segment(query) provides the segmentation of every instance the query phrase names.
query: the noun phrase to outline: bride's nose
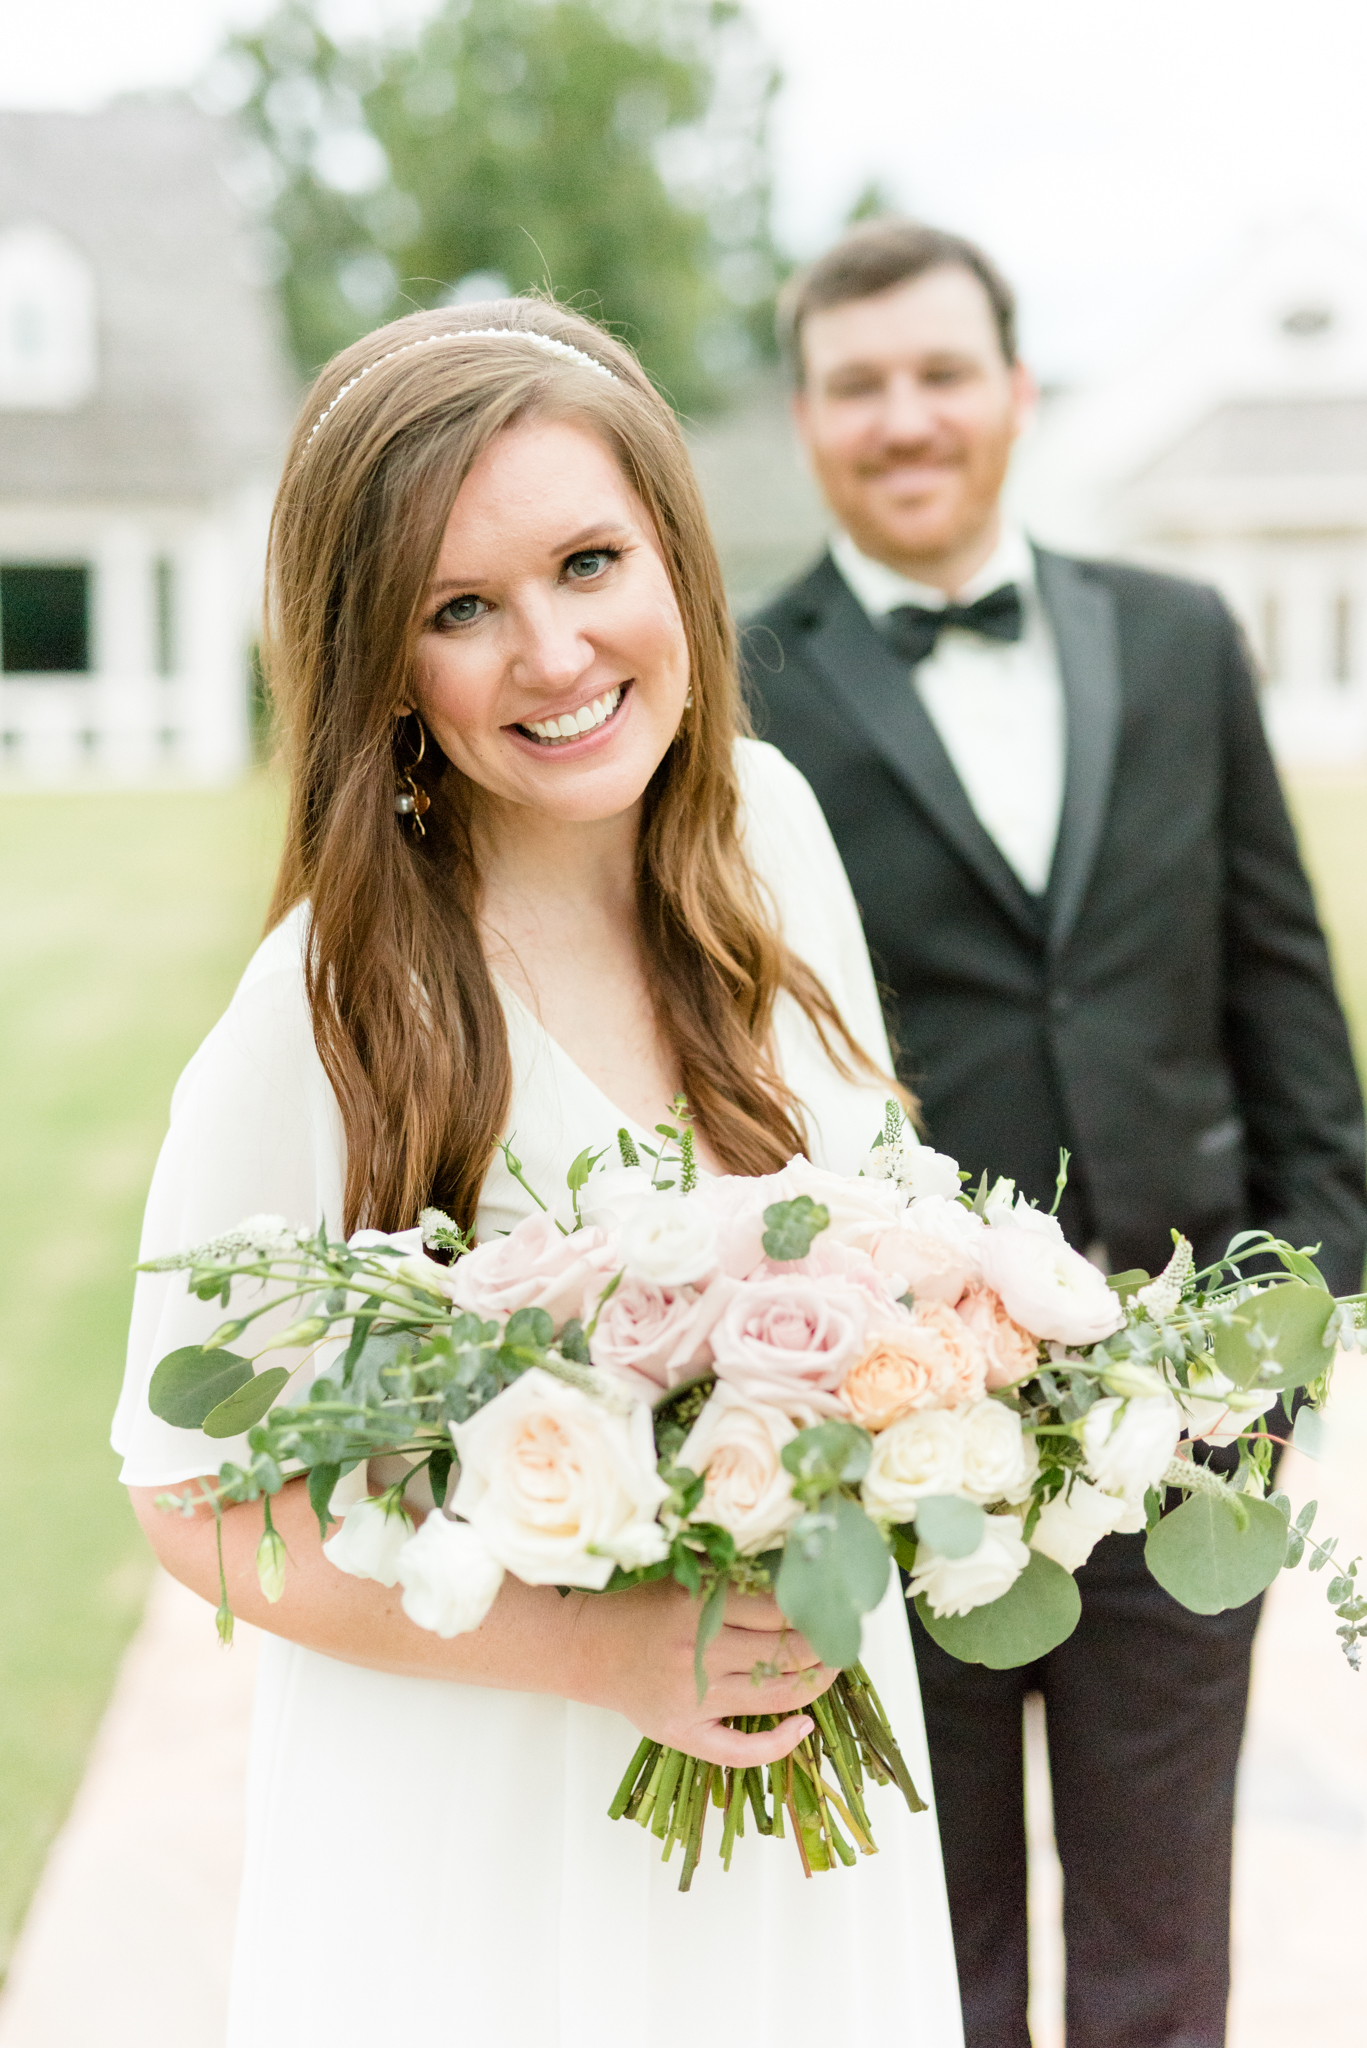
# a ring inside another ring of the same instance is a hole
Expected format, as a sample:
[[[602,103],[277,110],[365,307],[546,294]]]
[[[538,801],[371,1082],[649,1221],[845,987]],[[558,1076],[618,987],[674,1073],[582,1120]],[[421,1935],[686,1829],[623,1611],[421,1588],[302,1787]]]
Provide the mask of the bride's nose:
[[[512,679],[524,687],[531,686],[548,693],[561,692],[574,684],[594,664],[596,649],[586,634],[583,604],[557,592],[542,594],[520,605],[514,618],[509,663]]]

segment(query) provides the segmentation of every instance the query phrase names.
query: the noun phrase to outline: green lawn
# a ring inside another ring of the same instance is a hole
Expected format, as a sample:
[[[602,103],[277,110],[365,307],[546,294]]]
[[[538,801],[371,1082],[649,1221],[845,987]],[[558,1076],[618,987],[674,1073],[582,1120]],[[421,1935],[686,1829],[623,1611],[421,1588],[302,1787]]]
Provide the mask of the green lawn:
[[[0,1276],[0,1550],[0,1969],[8,1955],[45,1852],[67,1809],[125,1642],[138,1617],[150,1562],[115,1478],[106,1432],[118,1385],[141,1206],[177,1072],[224,1005],[259,932],[279,829],[277,797],[264,777],[228,794],[12,796],[0,800],[0,942],[7,972],[0,1024],[5,1093],[0,1221],[7,1253]],[[1295,805],[1335,943],[1342,992],[1353,1013],[1360,1059],[1367,1060],[1367,776],[1300,778]]]
[[[106,1434],[119,1379],[142,1205],[177,1073],[224,1005],[261,929],[278,830],[273,792],[262,779],[225,794],[6,796],[0,804],[0,957],[5,965],[0,1037],[5,1109],[0,1124],[0,1331],[0,1970],[4,1967],[41,1862],[70,1802],[121,1652],[139,1614],[151,1561],[119,1485]]]

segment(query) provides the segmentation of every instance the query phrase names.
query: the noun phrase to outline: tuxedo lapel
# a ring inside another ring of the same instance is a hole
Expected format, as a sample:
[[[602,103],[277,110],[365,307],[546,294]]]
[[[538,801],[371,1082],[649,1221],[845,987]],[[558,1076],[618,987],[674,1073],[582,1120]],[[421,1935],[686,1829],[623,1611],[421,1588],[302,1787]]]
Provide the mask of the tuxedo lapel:
[[[958,776],[911,681],[908,666],[881,637],[828,557],[814,571],[803,594],[810,597],[805,650],[822,672],[845,710],[956,851],[1013,921],[1037,939],[1041,928],[1038,908],[974,812]]]
[[[1058,840],[1047,893],[1050,950],[1062,951],[1075,925],[1098,852],[1110,796],[1120,725],[1121,703],[1119,644],[1114,595],[1080,563],[1036,548],[1037,582],[1057,647],[1066,705],[1067,743],[1065,790]]]

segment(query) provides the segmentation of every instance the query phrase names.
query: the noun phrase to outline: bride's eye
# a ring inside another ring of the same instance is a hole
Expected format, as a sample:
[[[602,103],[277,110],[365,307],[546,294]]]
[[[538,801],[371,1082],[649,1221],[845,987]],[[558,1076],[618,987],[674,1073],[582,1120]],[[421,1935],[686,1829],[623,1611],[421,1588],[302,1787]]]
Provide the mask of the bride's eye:
[[[474,594],[458,596],[450,600],[438,611],[433,620],[433,627],[438,630],[447,627],[464,625],[472,622],[488,607],[482,599]]]
[[[594,580],[604,574],[611,565],[620,559],[621,551],[617,549],[604,548],[581,551],[567,558],[565,565],[565,573],[569,579],[584,582]]]

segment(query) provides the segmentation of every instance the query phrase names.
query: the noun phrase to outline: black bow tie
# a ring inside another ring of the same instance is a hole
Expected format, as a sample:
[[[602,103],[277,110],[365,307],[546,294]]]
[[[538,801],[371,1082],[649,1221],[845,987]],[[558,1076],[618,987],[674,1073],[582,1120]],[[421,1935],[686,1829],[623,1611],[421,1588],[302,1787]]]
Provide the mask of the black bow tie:
[[[883,624],[886,637],[911,666],[922,662],[933,652],[941,632],[947,628],[962,628],[1005,643],[1018,641],[1023,629],[1023,612],[1019,588],[1008,582],[967,606],[949,604],[939,610],[910,605],[897,606],[885,615]]]

